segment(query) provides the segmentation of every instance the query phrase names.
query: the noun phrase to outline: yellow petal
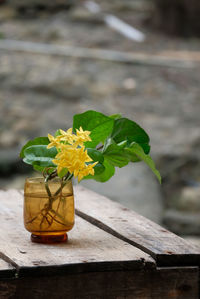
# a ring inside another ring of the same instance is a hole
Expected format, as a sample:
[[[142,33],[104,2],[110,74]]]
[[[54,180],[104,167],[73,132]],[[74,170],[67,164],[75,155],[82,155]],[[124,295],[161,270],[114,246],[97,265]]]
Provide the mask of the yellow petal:
[[[51,143],[52,140],[53,142],[55,138],[50,134],[48,134],[48,138]]]

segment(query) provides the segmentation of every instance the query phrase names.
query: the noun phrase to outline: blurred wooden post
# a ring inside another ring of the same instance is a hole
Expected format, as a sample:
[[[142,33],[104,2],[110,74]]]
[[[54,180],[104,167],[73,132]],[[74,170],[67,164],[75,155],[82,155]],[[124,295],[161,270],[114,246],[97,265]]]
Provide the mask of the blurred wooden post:
[[[200,36],[200,24],[199,20],[200,10],[200,0],[190,0],[192,1],[184,0],[153,0],[155,4],[155,12],[152,19],[153,24],[160,29],[169,34],[187,36],[193,35]]]

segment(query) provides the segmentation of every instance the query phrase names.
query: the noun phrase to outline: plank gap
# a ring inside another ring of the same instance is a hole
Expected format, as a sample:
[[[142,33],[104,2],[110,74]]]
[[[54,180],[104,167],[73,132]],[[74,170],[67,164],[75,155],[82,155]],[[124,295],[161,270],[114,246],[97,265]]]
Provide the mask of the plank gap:
[[[155,260],[157,268],[158,267],[163,267],[172,266],[176,267],[193,266],[200,266],[200,261],[195,261],[193,264],[191,261],[192,256],[193,258],[193,254],[189,254],[185,255],[186,254],[173,255],[175,254],[171,255],[160,254],[158,255],[142,245],[124,236],[97,219],[84,213],[78,209],[75,209],[75,214],[84,219],[90,223],[100,228],[106,232],[109,233],[114,236],[121,240],[126,242],[131,245],[134,246],[139,249],[148,254]],[[184,258],[184,263],[183,260],[183,256]]]
[[[16,263],[10,258],[6,255],[0,251],[0,259],[1,259],[6,262],[12,266],[17,270],[15,271],[18,271],[18,267],[17,263]]]
[[[75,209],[75,211],[76,215],[82,218],[92,224],[103,230],[108,233],[109,233],[114,236],[121,240],[126,242],[134,246],[148,254],[151,255],[151,256],[155,261],[157,264],[157,258],[156,254],[153,254],[152,251],[148,250],[149,249],[145,247],[125,237],[102,222],[99,220],[82,212],[78,209]]]

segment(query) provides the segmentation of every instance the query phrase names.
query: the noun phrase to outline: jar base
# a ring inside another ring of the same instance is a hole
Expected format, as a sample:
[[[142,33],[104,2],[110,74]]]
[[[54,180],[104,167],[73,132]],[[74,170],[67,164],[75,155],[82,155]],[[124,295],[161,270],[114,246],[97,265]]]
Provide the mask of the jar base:
[[[67,234],[65,232],[64,234],[56,235],[41,235],[31,234],[31,241],[35,243],[54,244],[56,243],[67,242],[68,238]]]

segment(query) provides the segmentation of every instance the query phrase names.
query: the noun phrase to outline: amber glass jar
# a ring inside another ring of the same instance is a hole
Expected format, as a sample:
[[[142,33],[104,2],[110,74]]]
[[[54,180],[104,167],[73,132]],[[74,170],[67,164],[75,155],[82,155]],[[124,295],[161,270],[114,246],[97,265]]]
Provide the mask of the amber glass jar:
[[[67,240],[67,236],[66,232],[72,229],[74,222],[74,201],[72,181],[62,182],[59,178],[49,181],[46,185],[43,178],[28,178],[25,183],[24,192],[24,222],[25,228],[31,233],[31,239],[33,242],[46,243],[50,243],[63,242]]]

